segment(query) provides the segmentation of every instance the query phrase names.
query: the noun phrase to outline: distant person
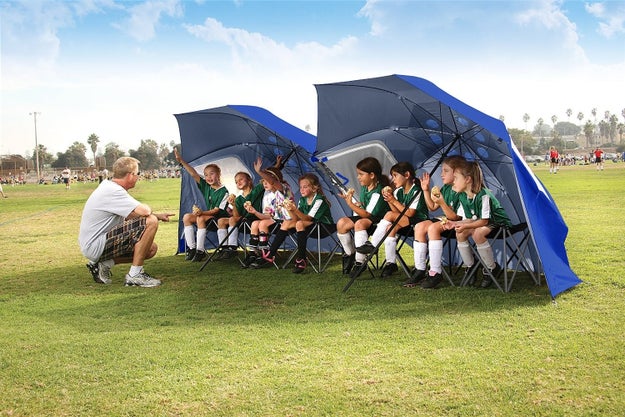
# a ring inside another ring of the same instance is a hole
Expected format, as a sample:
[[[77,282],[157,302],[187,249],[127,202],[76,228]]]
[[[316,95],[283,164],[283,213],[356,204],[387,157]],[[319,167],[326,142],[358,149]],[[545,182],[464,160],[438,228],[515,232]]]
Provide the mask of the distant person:
[[[597,171],[601,170],[601,172],[604,168],[604,155],[603,151],[600,147],[596,147],[594,151],[593,152],[595,160],[595,163]]]
[[[106,167],[102,170],[102,174],[103,180],[108,179],[109,175],[109,172],[107,168]]]
[[[558,169],[559,158],[559,154],[555,146],[551,146],[549,151],[550,169],[550,173],[556,174]]]
[[[65,189],[67,190],[71,189],[70,188],[71,170],[66,166],[64,170],[63,170],[61,174],[62,180],[65,185]]]
[[[3,198],[8,198],[4,193],[3,191],[1,179],[0,180],[0,196],[1,194]]]
[[[96,283],[111,284],[111,267],[117,263],[133,263],[125,277],[125,286],[154,287],[160,285],[161,281],[150,276],[143,268],[144,261],[155,256],[158,248],[153,241],[158,228],[158,220],[167,222],[172,213],[154,213],[148,205],[138,201],[129,194],[128,190],[134,187],[139,177],[139,161],[131,157],[120,157],[113,165],[113,180],[105,180],[92,192],[83,209],[78,241],[83,255],[90,260],[87,267]]]

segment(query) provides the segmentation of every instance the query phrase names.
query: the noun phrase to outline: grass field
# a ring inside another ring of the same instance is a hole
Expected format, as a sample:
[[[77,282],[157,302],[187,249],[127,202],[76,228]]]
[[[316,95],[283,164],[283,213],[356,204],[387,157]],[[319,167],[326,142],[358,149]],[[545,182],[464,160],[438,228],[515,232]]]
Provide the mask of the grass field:
[[[0,416],[443,416],[616,416],[625,414],[624,255],[625,223],[620,218],[625,190],[625,164],[607,164],[603,173],[591,166],[565,167],[556,175],[550,175],[545,167],[533,167],[555,199],[570,229],[566,244],[572,269],[586,282],[552,300],[545,285],[536,288],[526,279],[517,281],[511,293],[446,286],[434,291],[400,288],[398,275],[388,279],[357,280],[347,293],[340,292],[346,283],[338,259],[325,274],[294,275],[288,270],[242,270],[234,260],[214,262],[204,272],[175,254],[178,225],[161,223],[157,237],[159,255],[146,263],[146,271],[165,282],[161,287],[149,289],[122,286],[128,265],[115,265],[112,286],[94,284],[76,243],[82,205],[96,184],[76,184],[67,192],[62,185],[3,187],[9,198],[0,201]],[[179,181],[141,182],[131,193],[158,211],[178,211]]]

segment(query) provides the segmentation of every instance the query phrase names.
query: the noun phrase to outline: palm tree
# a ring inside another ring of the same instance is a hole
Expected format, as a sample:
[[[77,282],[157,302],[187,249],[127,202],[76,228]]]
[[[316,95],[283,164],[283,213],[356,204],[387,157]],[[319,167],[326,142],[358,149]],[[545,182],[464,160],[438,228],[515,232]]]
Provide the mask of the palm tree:
[[[578,112],[577,118],[579,121],[581,123],[584,117],[584,114],[582,112]],[[586,141],[586,147],[589,147],[588,138]]]
[[[87,142],[90,146],[91,150],[92,150],[94,159],[94,165],[97,169],[96,151],[97,151],[98,144],[100,141],[98,136],[94,133],[93,133],[88,137]]]
[[[594,124],[596,127],[596,120],[597,110],[596,108],[592,108],[591,113],[593,116],[594,120]],[[593,140],[591,140],[591,145],[594,145],[594,132],[593,134]]]
[[[541,145],[545,144],[544,143],[544,139],[542,127],[543,127],[544,122],[543,118],[539,118],[537,122],[539,130],[539,133],[541,137]]]

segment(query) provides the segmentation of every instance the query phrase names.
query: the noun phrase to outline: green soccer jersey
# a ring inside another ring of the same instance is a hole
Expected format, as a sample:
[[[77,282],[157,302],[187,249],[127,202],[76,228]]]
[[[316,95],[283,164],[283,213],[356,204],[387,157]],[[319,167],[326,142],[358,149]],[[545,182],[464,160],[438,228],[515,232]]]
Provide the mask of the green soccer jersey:
[[[398,188],[394,191],[394,195],[397,200],[405,206],[410,203],[409,209],[416,209],[414,218],[419,221],[428,219],[428,211],[425,200],[424,196],[421,189],[414,184],[406,194],[403,187]],[[417,197],[413,197],[419,193],[421,194]]]
[[[215,208],[219,208],[219,212],[214,217],[223,217],[228,216],[228,212],[226,210],[228,204],[227,200],[228,200],[229,193],[226,187],[222,185],[220,188],[216,189],[213,188],[201,177],[198,186],[204,197],[207,207],[207,211]]]
[[[499,202],[489,189],[484,188],[471,199],[464,193],[459,193],[460,204],[456,213],[464,219],[488,219],[489,223],[500,226],[511,226],[510,220]]]
[[[251,190],[246,196],[240,195],[235,198],[235,205],[238,213],[243,217],[256,217],[249,214],[247,210],[245,210],[244,205],[245,201],[250,201],[252,205],[258,212],[262,212],[262,197],[264,193],[264,188],[262,184],[263,183],[259,183],[251,189]]]
[[[441,190],[441,196],[447,205],[456,213],[459,203],[459,193],[455,192],[452,188],[452,184],[446,184],[441,187],[440,192]]]
[[[383,187],[379,182],[376,187],[369,191],[366,187],[362,187],[360,193],[360,201],[364,209],[373,217],[378,219],[382,219],[386,213],[390,210],[388,203],[382,198],[381,191]]]
[[[314,218],[318,222],[326,224],[330,224],[334,223],[331,214],[330,206],[328,202],[324,196],[320,194],[315,194],[311,203],[309,204],[306,197],[300,197],[298,204],[298,208],[301,212],[310,216]]]

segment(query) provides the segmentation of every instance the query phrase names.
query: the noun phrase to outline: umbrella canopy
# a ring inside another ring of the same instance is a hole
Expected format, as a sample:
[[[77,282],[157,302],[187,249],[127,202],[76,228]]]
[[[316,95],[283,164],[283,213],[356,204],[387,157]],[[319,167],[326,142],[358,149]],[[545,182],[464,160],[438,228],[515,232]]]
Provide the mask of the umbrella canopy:
[[[248,172],[257,183],[260,179],[253,169],[253,164],[258,157],[262,158],[264,168],[275,164],[277,155],[284,156],[282,171],[284,178],[297,196],[299,191],[298,178],[306,172],[316,173],[322,181],[322,187],[332,206],[333,216],[337,219],[345,215],[341,203],[332,193],[323,176],[319,174],[311,160],[311,154],[316,144],[316,137],[292,125],[263,108],[252,106],[230,105],[221,107],[179,114],[175,114],[179,127],[183,158],[203,176],[203,167],[210,163],[216,163],[222,170],[222,182],[227,186],[230,193],[238,194],[234,182],[234,175],[240,171]],[[190,212],[194,203],[205,209],[205,203],[192,177],[183,171],[182,176],[180,213]],[[182,236],[182,222],[179,223],[179,252],[184,251],[184,240]]]
[[[415,167],[431,173],[435,183],[440,180],[440,163],[446,156],[461,155],[470,160],[479,162],[484,174],[486,186],[494,193],[514,223],[527,222],[533,238],[525,257],[537,268],[542,264],[552,296],[581,282],[570,269],[563,242],[568,230],[555,204],[546,191],[521,158],[513,144],[504,123],[473,108],[445,92],[427,80],[406,75],[393,75],[376,78],[316,85],[318,96],[318,124],[316,156],[349,182],[355,183],[355,163],[366,156],[378,156],[386,172],[397,161],[410,161]],[[550,217],[545,222],[545,212]]]

